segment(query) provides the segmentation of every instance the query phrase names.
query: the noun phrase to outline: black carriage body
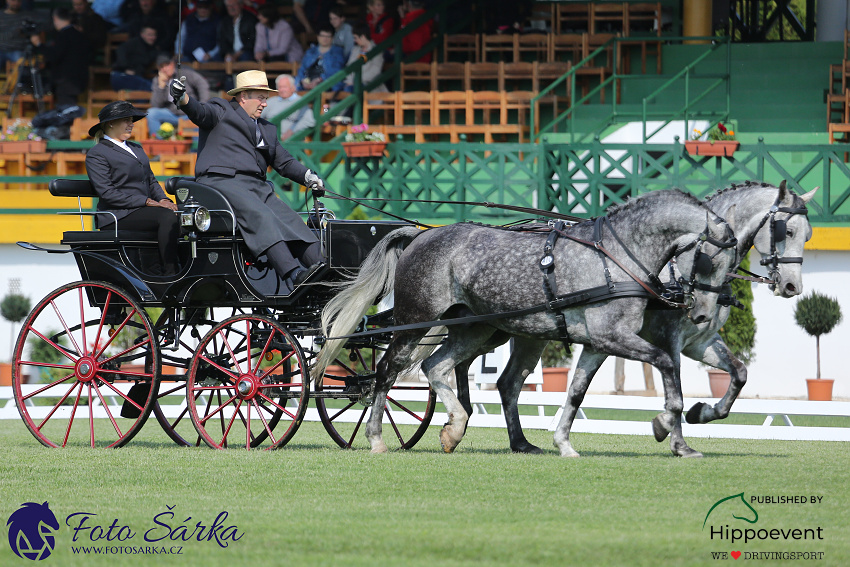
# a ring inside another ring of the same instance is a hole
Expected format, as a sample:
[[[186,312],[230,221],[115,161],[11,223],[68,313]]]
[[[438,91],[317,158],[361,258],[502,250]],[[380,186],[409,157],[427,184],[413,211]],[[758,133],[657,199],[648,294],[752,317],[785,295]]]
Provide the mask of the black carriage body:
[[[189,202],[204,207],[210,212],[210,228],[205,232],[189,229],[178,244],[182,270],[174,276],[154,276],[147,269],[158,260],[158,245],[155,233],[107,230],[64,232],[62,243],[69,246],[74,253],[82,279],[107,282],[136,293],[143,305],[153,307],[210,307],[271,308],[296,321],[312,318],[324,305],[332,293],[332,288],[321,284],[340,279],[340,273],[355,271],[378,241],[390,232],[408,224],[395,221],[359,221],[324,218],[315,233],[322,243],[327,265],[311,285],[301,286],[289,295],[282,295],[279,278],[264,257],[254,258],[245,245],[235,221],[235,215],[227,199],[217,190],[185,178],[173,178],[167,185],[167,191],[177,198],[179,213],[183,215]],[[56,180],[51,189],[57,195],[96,196],[87,181]],[[103,305],[103,298],[89,297],[92,304]]]

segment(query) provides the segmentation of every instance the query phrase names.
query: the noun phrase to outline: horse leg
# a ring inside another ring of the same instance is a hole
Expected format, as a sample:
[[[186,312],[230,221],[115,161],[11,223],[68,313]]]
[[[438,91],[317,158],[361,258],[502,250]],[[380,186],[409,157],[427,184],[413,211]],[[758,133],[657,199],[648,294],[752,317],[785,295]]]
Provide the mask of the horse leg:
[[[728,347],[719,336],[715,335],[709,343],[705,344],[683,351],[689,357],[706,364],[729,372],[731,379],[728,390],[720,400],[713,406],[700,402],[694,405],[686,414],[687,423],[707,423],[714,420],[727,418],[734,402],[747,381],[747,370],[745,365],[730,352]]]
[[[473,410],[470,399],[469,382],[469,368],[474,359],[468,359],[458,365],[455,369],[455,375],[457,387],[457,396],[461,405],[468,416],[472,416]],[[464,434],[466,429],[465,427]]]
[[[394,383],[398,375],[408,364],[411,356],[417,347],[422,333],[398,333],[392,340],[386,352],[377,365],[375,395],[370,414],[365,429],[365,434],[370,444],[372,453],[385,453],[389,450],[382,438],[382,423],[388,391]]]
[[[485,325],[460,329],[454,328],[450,329],[445,342],[436,352],[423,361],[422,366],[431,386],[445,406],[448,414],[448,421],[440,432],[441,445],[444,452],[452,453],[460,442],[465,432],[469,416],[449,385],[448,379],[457,366],[474,356],[496,330]]]
[[[595,374],[606,359],[608,355],[597,351],[592,347],[585,345],[575,365],[573,378],[568,389],[568,393],[561,418],[554,434],[554,446],[559,449],[561,457],[576,457],[581,456],[572,447],[569,437],[572,424],[589,386]]]
[[[515,337],[510,358],[497,383],[501,398],[509,437],[510,447],[513,452],[528,453],[544,453],[542,449],[528,442],[524,435],[520,421],[518,407],[518,398],[524,382],[534,369],[548,341],[527,338]]]

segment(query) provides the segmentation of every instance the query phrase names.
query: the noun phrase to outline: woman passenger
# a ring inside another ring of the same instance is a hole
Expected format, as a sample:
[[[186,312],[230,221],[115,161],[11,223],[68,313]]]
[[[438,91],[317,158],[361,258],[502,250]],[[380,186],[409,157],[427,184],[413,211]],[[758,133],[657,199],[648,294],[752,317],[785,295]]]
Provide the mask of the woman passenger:
[[[156,275],[173,275],[179,271],[177,250],[180,228],[176,204],[169,199],[155,178],[144,150],[139,144],[126,141],[131,137],[134,123],[147,115],[128,102],[116,101],[106,105],[98,114],[99,123],[89,129],[89,135],[94,137],[98,143],[88,151],[85,162],[88,176],[99,198],[97,210],[101,212],[111,212],[116,216],[105,214],[96,216],[96,227],[113,231],[116,217],[119,230],[156,231],[159,245],[160,265],[151,267],[150,272]]]

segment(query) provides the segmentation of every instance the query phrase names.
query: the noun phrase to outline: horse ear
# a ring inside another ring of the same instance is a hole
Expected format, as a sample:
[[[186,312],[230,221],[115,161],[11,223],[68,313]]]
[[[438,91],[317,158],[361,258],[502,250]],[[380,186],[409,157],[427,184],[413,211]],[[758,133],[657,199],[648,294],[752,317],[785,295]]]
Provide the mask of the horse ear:
[[[814,196],[817,191],[818,191],[820,187],[819,186],[817,187],[811,191],[799,197],[803,200],[804,203],[808,203]]]
[[[787,182],[783,179],[779,186],[779,190],[778,201],[780,203],[784,201],[787,197]]]

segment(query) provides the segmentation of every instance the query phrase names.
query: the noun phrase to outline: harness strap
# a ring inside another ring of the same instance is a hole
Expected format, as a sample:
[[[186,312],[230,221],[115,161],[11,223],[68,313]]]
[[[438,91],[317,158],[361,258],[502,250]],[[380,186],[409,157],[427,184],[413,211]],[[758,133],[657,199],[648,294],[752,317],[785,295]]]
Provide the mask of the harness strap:
[[[543,288],[547,301],[547,305],[554,313],[559,334],[567,350],[570,354],[569,337],[564,314],[560,311],[555,310],[552,306],[557,299],[557,283],[554,268],[555,264],[553,251],[559,235],[564,231],[566,224],[564,221],[557,221],[548,236],[544,248],[544,253],[539,265],[543,275]]]
[[[654,286],[659,287],[663,286],[660,279],[643,265],[634,255],[617,234],[610,222],[607,216],[605,218],[605,225],[614,238],[628,256],[645,274],[648,279]]]
[[[501,319],[515,318],[542,312],[546,310],[553,310],[581,304],[601,302],[609,299],[635,297],[640,298],[657,299],[661,297],[644,289],[637,281],[618,282],[616,291],[612,292],[605,286],[601,286],[568,294],[557,298],[552,303],[548,302],[522,309],[489,314],[407,324],[374,329],[351,334],[329,337],[325,340],[356,338],[379,334],[443,326],[464,325]]]
[[[594,222],[594,230],[593,235],[594,245],[603,265],[603,271],[608,288],[613,291],[615,287],[611,277],[610,271],[607,264],[607,260],[605,254],[600,249],[603,243],[602,241],[603,217],[598,217]]]

